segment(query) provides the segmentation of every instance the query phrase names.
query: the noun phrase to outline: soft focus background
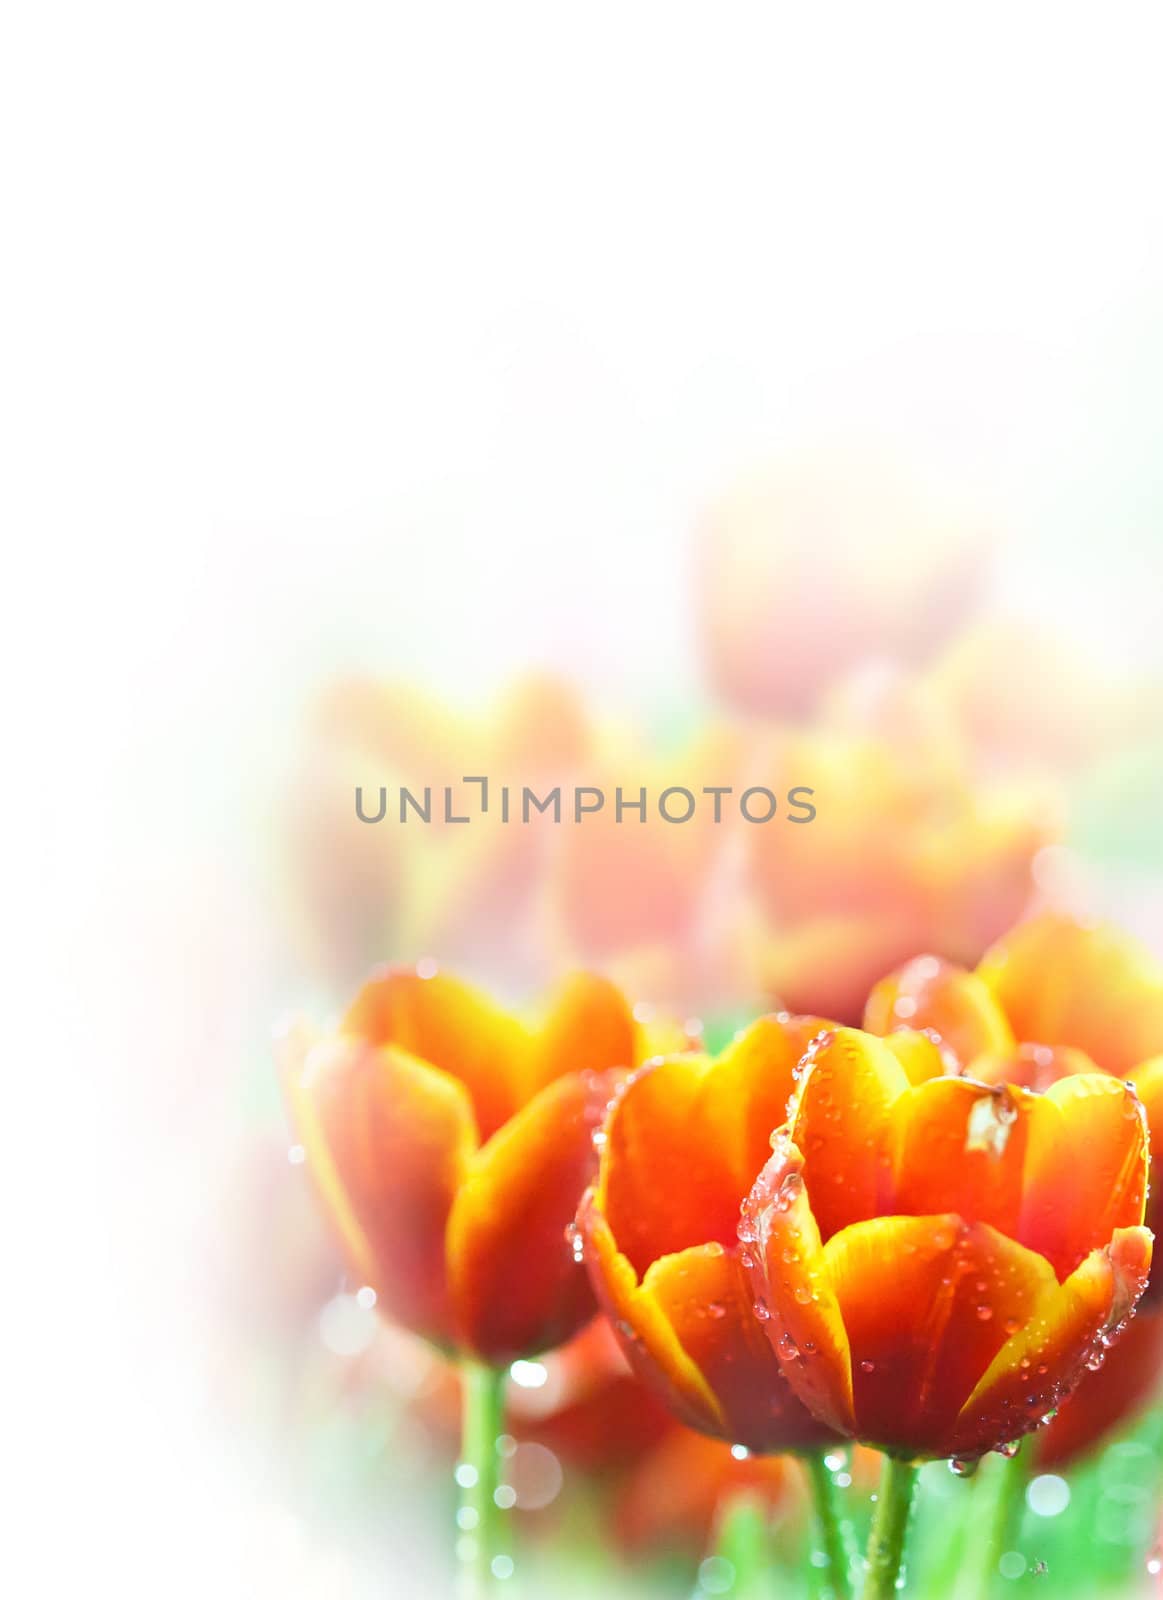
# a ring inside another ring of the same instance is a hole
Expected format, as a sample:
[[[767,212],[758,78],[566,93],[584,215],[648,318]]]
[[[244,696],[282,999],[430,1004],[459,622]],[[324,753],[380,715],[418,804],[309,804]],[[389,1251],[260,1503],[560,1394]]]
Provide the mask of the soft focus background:
[[[521,998],[578,958],[721,1026],[772,1001],[849,1010],[867,980],[922,947],[967,960],[1028,904],[1048,900],[1115,915],[1163,952],[1160,590],[1163,574],[1158,52],[1151,8],[1072,17],[1058,9],[795,8],[269,5],[46,5],[11,16],[0,53],[8,219],[4,427],[14,489],[6,636],[17,755],[7,773],[13,1041],[8,1179],[19,1533],[8,1558],[19,1592],[57,1594],[100,1570],[130,1595],[443,1593],[455,1400],[436,1361],[352,1300],[288,1147],[271,1066],[271,1028],[291,1012],[331,1017],[354,977],[379,959],[435,954]],[[464,743],[523,774],[539,761],[635,784],[734,767],[817,788],[817,823],[744,841],[649,827],[628,859],[623,830],[514,847],[481,829],[458,855],[434,837],[397,860],[385,829],[355,834],[350,787],[438,762]],[[682,1508],[678,1485],[713,1484],[720,1465],[670,1458],[648,1428],[593,1488],[584,1427],[544,1419],[583,1390],[605,1357],[583,1352],[531,1376],[517,1497],[541,1592],[690,1592],[705,1505]],[[1134,1440],[1128,1471],[1086,1480],[1092,1545],[1114,1571],[1151,1546]],[[794,1488],[761,1486],[796,1521]]]

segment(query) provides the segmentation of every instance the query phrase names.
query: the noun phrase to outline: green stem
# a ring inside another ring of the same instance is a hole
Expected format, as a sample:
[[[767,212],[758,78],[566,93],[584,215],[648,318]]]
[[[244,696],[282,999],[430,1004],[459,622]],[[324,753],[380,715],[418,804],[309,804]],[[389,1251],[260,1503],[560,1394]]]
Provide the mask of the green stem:
[[[498,1441],[503,1432],[506,1371],[466,1360],[462,1366],[462,1451],[456,1475],[460,1490],[457,1545],[461,1600],[485,1600],[494,1593],[499,1568],[511,1573],[505,1534],[507,1518],[495,1499],[500,1477]]]
[[[707,1555],[729,1562],[732,1574],[730,1589],[732,1600],[757,1600],[766,1596],[770,1557],[766,1507],[751,1489],[730,1493],[718,1510],[714,1542]]]
[[[866,1576],[861,1600],[894,1600],[904,1560],[908,1520],[914,1498],[919,1467],[886,1455],[879,1486],[876,1510],[870,1534],[866,1562]]]
[[[825,1594],[832,1600],[850,1600],[851,1592],[849,1555],[839,1515],[836,1490],[832,1475],[821,1454],[812,1454],[805,1458],[805,1467],[810,1481],[820,1537],[827,1560]]]
[[[973,1528],[984,1528],[984,1537],[975,1537],[971,1530],[964,1553],[964,1562],[955,1590],[955,1600],[987,1600],[997,1578],[1000,1559],[1010,1546],[1028,1477],[1028,1456],[1024,1451],[1008,1459],[1000,1458],[994,1466],[992,1462],[972,1486],[970,1513]],[[987,1497],[982,1505],[983,1494]]]

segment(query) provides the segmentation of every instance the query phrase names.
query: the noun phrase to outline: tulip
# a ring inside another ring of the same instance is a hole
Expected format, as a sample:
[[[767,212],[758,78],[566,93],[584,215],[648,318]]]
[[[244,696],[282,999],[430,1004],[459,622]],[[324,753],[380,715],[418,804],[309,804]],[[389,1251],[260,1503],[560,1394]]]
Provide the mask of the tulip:
[[[283,1065],[291,1111],[305,1157],[355,1275],[389,1317],[463,1358],[462,1524],[475,1530],[463,1548],[471,1594],[487,1594],[504,1556],[497,1502],[497,1440],[504,1417],[504,1369],[512,1362],[564,1342],[594,1315],[594,1298],[567,1232],[597,1159],[593,1139],[621,1069],[632,1069],[648,1052],[646,1039],[620,992],[605,980],[580,975],[564,987],[539,1027],[530,1027],[452,976],[400,969],[375,978],[359,992],[334,1036],[313,1041],[302,1028],[287,1039]]]
[[[749,827],[744,838],[751,885],[767,923],[767,940],[758,940],[756,960],[766,991],[790,1009],[832,1015],[845,1022],[858,1023],[869,988],[883,973],[921,950],[932,949],[949,960],[974,961],[1026,909],[1032,893],[1032,859],[1052,836],[1052,818],[1034,793],[1011,794],[978,782],[966,752],[942,724],[921,721],[915,739],[875,726],[831,725],[779,736],[759,780],[781,794],[792,784],[810,784],[816,792],[817,815],[808,826]]]
[[[912,959],[880,981],[872,989],[864,1006],[863,1029],[884,1037],[899,1029],[933,1029],[963,1064],[989,1053],[1009,1053],[1016,1046],[1012,1030],[983,979],[958,965],[929,954]]]
[[[578,1220],[592,1285],[636,1372],[659,1393],[680,1420],[702,1432],[762,1453],[816,1447],[832,1437],[799,1403],[755,1318],[737,1237],[738,1209],[768,1154],[770,1130],[783,1122],[798,1062],[823,1021],[782,1016],[759,1019],[716,1059],[690,1055],[659,1058],[629,1080],[616,1099],[605,1124],[597,1181],[582,1202]]]
[[[1082,923],[1067,916],[1048,912],[1018,926],[985,953],[977,971],[1007,1019],[1016,1039],[1053,1046],[1067,1045],[1084,1051],[1101,1069],[1123,1077],[1163,1049],[1163,968],[1142,945],[1113,927]]]
[[[1031,1429],[1075,1386],[1088,1364],[1115,1339],[1147,1282],[1152,1236],[1143,1226],[1148,1144],[1141,1105],[1128,1087],[1097,1072],[1063,1079],[1043,1095],[946,1076],[911,1085],[897,1055],[881,1040],[857,1030],[839,1029],[817,1041],[786,1128],[747,1200],[742,1228],[751,1279],[773,1350],[799,1398],[828,1426],[901,1457],[974,1457],[1009,1444]]]
[[[1139,1414],[1160,1392],[1163,1374],[1163,1283],[1158,1272],[1151,1272],[1140,1305],[1127,1331],[1101,1363],[1085,1373],[1076,1390],[1065,1400],[1047,1427],[1037,1437],[1037,1463],[1042,1470],[1061,1467],[1088,1454],[1122,1424]],[[1163,1125],[1163,1057],[1158,1057],[1138,1068],[1129,1079],[1143,1104],[1156,1148]],[[1047,1086],[1072,1063],[1086,1057],[1065,1047],[1025,1046],[1018,1055],[1036,1060],[1042,1081],[1034,1087]],[[1163,1224],[1163,1183],[1160,1178],[1159,1159],[1152,1151],[1146,1220],[1156,1235]],[[1013,1070],[1009,1064],[983,1059],[974,1068],[1006,1075],[1012,1082]]]
[[[702,1433],[760,1454],[795,1452],[807,1456],[835,1592],[846,1594],[846,1560],[819,1452],[836,1436],[799,1401],[756,1317],[737,1232],[739,1209],[770,1148],[770,1130],[783,1122],[800,1061],[814,1036],[829,1025],[817,1019],[783,1015],[763,1017],[738,1036],[717,1059],[691,1055],[660,1057],[631,1078],[617,1095],[604,1126],[598,1177],[579,1208],[578,1221],[591,1282],[634,1370],[682,1422]],[[924,1069],[941,1071],[938,1049],[929,1043]]]
[[[1045,913],[1015,928],[987,952],[975,974],[932,957],[920,957],[883,979],[872,992],[865,1011],[865,1027],[884,1034],[895,1026],[935,1029],[973,1078],[1044,1091],[1066,1075],[1100,1068],[1132,1082],[1144,1106],[1154,1149],[1163,1141],[1163,995],[1163,969],[1140,944],[1110,926],[1085,924],[1062,914]],[[1131,1333],[1111,1351],[1100,1371],[1088,1372],[1039,1441],[1039,1459],[1054,1461],[1076,1457],[1137,1410],[1155,1390],[1163,1368],[1163,1279],[1153,1273]],[[1156,1233],[1163,1224],[1163,1187],[1154,1158],[1146,1220]]]
[[[646,1053],[645,1037],[621,994],[604,980],[579,976],[562,991],[541,1027],[533,1030],[451,976],[398,969],[372,980],[360,991],[335,1035],[312,1042],[301,1030],[287,1043],[285,1076],[292,1114],[311,1170],[347,1253],[352,1273],[373,1290],[384,1313],[436,1343],[499,1366],[563,1342],[593,1314],[594,1300],[565,1234],[596,1160],[592,1139],[613,1087],[607,1070],[634,1067]]]

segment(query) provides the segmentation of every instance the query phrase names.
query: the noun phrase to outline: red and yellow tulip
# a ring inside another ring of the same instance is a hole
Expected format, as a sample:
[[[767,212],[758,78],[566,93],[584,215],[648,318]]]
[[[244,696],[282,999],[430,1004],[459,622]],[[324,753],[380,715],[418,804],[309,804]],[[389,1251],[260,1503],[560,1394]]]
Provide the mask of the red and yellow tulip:
[[[818,813],[810,825],[745,829],[749,877],[764,918],[757,958],[764,989],[790,1009],[819,1012],[856,1024],[869,989],[883,973],[924,949],[953,960],[972,962],[1026,910],[1032,894],[1032,860],[1053,835],[1053,819],[1043,800],[1031,792],[1001,790],[976,778],[966,753],[941,722],[921,718],[915,739],[886,734],[880,727],[829,726],[783,734],[773,744],[763,780],[779,793],[791,784],[811,783]]]
[[[1163,1140],[1163,968],[1143,947],[1117,929],[1047,912],[1015,928],[987,952],[975,973],[929,957],[917,958],[878,983],[869,999],[864,1022],[874,1032],[886,1034],[894,1027],[933,1028],[956,1054],[966,1073],[985,1082],[1048,1090],[1065,1075],[1100,1069],[1132,1082],[1146,1110],[1152,1145],[1152,1178],[1146,1221],[1157,1232],[1163,1217],[1157,1155]],[[1154,1273],[1131,1329],[1094,1373],[1089,1371],[1042,1438],[1041,1453],[1057,1463],[1081,1452],[1130,1415],[1154,1392],[1163,1376],[1163,1313],[1159,1309],[1159,1274]]]
[[[737,1238],[739,1208],[768,1152],[770,1131],[783,1121],[798,1062],[810,1039],[825,1025],[817,1019],[780,1017],[759,1019],[715,1060],[693,1055],[664,1057],[649,1063],[624,1086],[607,1119],[598,1175],[579,1212],[586,1261],[598,1301],[609,1317],[635,1370],[689,1427],[758,1452],[774,1452],[818,1446],[831,1435],[797,1400],[756,1317]]]
[[[841,1028],[815,1042],[789,1121],[745,1206],[746,1260],[771,1344],[792,1387],[812,1413],[838,1431],[906,1458],[978,1455],[1023,1436],[1063,1399],[1120,1330],[1147,1282],[1152,1236],[1142,1225],[1147,1180],[1147,1136],[1142,1108],[1130,1088],[1100,1073],[1064,1078],[1044,1095],[947,1076],[911,1083],[894,1048],[867,1033]]]
[[[561,1343],[594,1315],[593,1296],[566,1234],[596,1161],[593,1141],[620,1069],[632,1069],[649,1052],[646,1039],[620,992],[603,980],[581,975],[565,986],[539,1026],[533,1028],[450,976],[400,969],[372,980],[359,993],[334,1035],[314,1040],[301,1029],[289,1037],[284,1050],[285,1082],[294,1122],[311,1171],[345,1248],[351,1270],[390,1317],[439,1344],[498,1366]]]

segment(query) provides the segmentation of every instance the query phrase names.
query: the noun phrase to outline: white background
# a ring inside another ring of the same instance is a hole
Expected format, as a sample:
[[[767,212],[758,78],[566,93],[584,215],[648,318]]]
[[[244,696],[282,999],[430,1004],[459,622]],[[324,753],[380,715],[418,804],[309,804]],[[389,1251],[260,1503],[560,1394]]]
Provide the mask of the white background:
[[[324,1581],[241,1464],[244,1449],[202,1420],[192,1366],[196,1290],[183,1253],[205,1173],[168,1074],[199,1045],[227,1052],[264,957],[241,874],[214,904],[212,982],[186,983],[189,925],[179,914],[207,863],[248,858],[239,817],[276,765],[281,724],[302,685],[344,663],[405,668],[442,686],[483,688],[527,658],[585,665],[595,687],[632,694],[692,683],[687,538],[702,499],[770,448],[826,436],[878,439],[980,498],[1009,540],[997,599],[1065,622],[1104,660],[1158,663],[1161,195],[1158,46],[1152,8],[275,4],[45,4],[11,6],[0,38],[0,146],[3,152],[3,448],[9,492],[4,595],[9,720],[7,1140],[7,1460],[17,1467],[12,1593],[297,1594]]]

